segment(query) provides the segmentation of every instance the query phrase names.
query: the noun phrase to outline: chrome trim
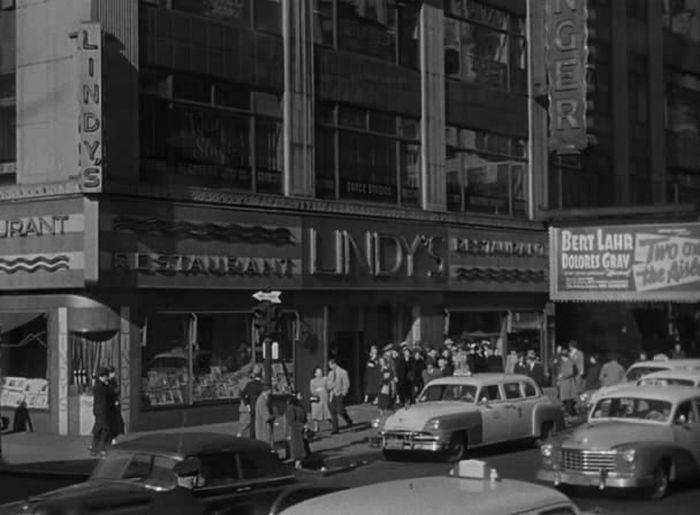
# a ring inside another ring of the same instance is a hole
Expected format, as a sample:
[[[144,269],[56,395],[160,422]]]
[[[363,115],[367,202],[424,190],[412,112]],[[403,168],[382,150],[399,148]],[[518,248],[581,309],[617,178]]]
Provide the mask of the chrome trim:
[[[558,461],[562,470],[582,472],[590,472],[611,471],[615,470],[615,464],[617,455],[617,451],[597,451],[578,449],[564,448],[560,448],[558,454]]]

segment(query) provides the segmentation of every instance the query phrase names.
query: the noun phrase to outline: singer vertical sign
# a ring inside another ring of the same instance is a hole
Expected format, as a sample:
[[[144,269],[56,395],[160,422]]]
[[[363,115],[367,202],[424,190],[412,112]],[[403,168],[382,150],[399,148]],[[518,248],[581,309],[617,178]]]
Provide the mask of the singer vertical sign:
[[[102,174],[103,147],[102,130],[102,75],[101,71],[102,49],[102,37],[100,23],[86,22],[81,24],[78,34],[79,98],[79,169],[81,184],[83,191],[92,193],[101,192],[103,183]]]
[[[586,36],[587,28],[586,0],[546,0],[546,17],[545,21],[546,35],[546,62],[548,78],[549,110],[549,149],[561,154],[581,152],[587,146],[586,123],[586,77],[585,73],[587,57]]]

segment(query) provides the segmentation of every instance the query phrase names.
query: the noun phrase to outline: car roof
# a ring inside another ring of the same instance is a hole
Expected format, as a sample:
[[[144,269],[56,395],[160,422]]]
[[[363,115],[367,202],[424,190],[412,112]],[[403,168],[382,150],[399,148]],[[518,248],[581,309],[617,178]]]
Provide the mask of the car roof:
[[[630,365],[629,369],[641,367],[665,367],[668,369],[676,369],[681,368],[700,369],[700,359],[686,358],[682,359],[649,360],[647,360],[636,362]]]
[[[246,438],[241,438],[221,433],[205,432],[181,432],[177,433],[154,433],[127,440],[114,446],[113,449],[117,451],[135,451],[179,457],[183,457],[214,452],[239,452],[243,451],[252,452],[271,452],[270,448],[266,443]]]
[[[431,476],[411,479],[404,479],[377,483],[354,488],[318,497],[293,506],[282,512],[283,515],[317,515],[331,513],[335,515],[352,515],[360,513],[367,515],[384,515],[388,513],[399,513],[403,515],[424,514],[438,515],[478,513],[480,515],[501,515],[505,513],[529,511],[539,508],[572,505],[567,497],[551,488],[521,481],[505,479],[496,481],[445,476]],[[470,505],[474,511],[469,511]]]
[[[615,397],[628,397],[643,398],[653,400],[662,400],[674,403],[682,402],[699,396],[700,394],[697,390],[691,389],[687,387],[672,385],[668,386],[646,385],[622,385],[609,393],[602,395],[598,401],[606,398]]]
[[[442,377],[431,380],[429,384],[432,385],[448,384],[452,385],[457,384],[480,385],[488,383],[499,382],[508,382],[524,380],[525,381],[533,381],[528,376],[517,374],[493,373],[478,373],[471,375],[455,375]]]
[[[640,380],[658,378],[663,379],[667,378],[672,379],[686,379],[695,381],[700,380],[700,369],[670,369],[651,373],[641,377]]]

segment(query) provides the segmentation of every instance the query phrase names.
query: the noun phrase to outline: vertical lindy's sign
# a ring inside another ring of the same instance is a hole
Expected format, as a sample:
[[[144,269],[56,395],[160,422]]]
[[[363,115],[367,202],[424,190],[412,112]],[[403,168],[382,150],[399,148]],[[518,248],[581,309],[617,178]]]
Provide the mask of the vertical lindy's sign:
[[[79,167],[82,189],[87,192],[102,192],[102,163],[103,155],[102,128],[101,69],[102,47],[102,37],[100,23],[86,22],[81,24],[78,34],[79,88]]]
[[[550,126],[549,143],[550,150],[560,153],[577,153],[587,146],[586,123],[586,78],[585,73],[587,56],[586,35],[586,0],[546,0],[546,17],[545,21],[546,35],[546,62],[548,77],[549,111],[549,122]]]

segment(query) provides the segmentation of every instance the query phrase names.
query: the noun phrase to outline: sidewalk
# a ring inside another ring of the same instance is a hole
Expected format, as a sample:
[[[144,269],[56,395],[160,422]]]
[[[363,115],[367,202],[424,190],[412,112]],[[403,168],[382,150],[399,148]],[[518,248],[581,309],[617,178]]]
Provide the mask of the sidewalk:
[[[92,470],[96,459],[89,455],[88,448],[91,443],[91,436],[64,436],[52,434],[30,433],[7,433],[2,435],[2,468],[20,472],[85,476]],[[356,405],[347,407],[348,412],[354,423],[352,428],[346,429],[341,425],[339,434],[330,434],[330,429],[323,426],[319,435],[310,442],[312,460],[320,469],[324,467],[329,470],[353,466],[363,460],[369,460],[378,455],[377,449],[370,448],[369,439],[373,432],[370,421],[378,417],[377,407],[366,405]],[[214,432],[236,435],[240,426],[237,421],[224,423],[131,433],[120,438],[120,442],[148,434],[187,432]]]

